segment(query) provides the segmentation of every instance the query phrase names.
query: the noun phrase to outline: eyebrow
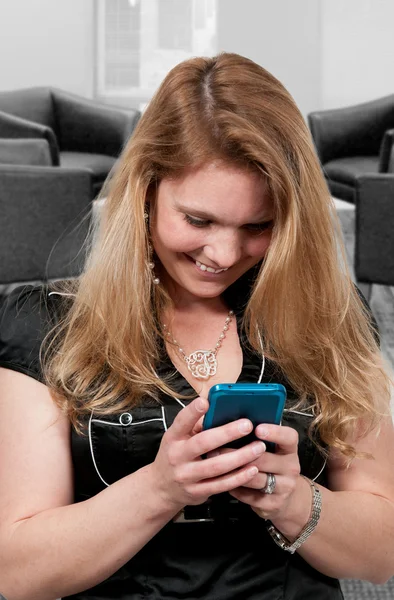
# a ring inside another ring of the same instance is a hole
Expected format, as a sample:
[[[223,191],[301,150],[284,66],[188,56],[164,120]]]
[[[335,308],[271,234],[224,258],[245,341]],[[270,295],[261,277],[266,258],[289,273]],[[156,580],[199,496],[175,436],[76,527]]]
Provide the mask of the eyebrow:
[[[175,208],[185,213],[189,214],[189,213],[196,217],[206,220],[217,221],[217,217],[213,214],[208,211],[203,210],[190,206],[186,206],[179,203],[175,200]],[[259,224],[273,219],[272,213],[261,215],[258,219],[250,221],[248,224]]]

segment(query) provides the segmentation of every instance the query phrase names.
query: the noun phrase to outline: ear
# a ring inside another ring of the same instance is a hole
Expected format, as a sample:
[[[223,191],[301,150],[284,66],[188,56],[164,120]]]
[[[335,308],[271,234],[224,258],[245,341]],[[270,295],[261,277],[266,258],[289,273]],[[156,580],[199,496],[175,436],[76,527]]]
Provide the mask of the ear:
[[[158,184],[155,180],[149,184],[147,189],[145,201],[144,211],[147,216],[146,219],[148,223],[151,223],[155,213],[157,193],[158,193]]]

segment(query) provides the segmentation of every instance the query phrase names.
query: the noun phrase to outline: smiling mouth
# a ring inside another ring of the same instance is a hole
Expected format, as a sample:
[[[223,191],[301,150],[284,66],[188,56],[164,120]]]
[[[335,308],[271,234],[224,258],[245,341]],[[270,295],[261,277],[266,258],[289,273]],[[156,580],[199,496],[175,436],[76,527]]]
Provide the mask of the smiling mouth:
[[[197,260],[195,260],[191,257],[189,255],[185,255],[188,259],[194,263],[199,270],[203,272],[207,272],[215,274],[220,274],[218,273],[224,272],[228,270],[228,268],[225,268],[215,269],[212,267],[206,265]]]

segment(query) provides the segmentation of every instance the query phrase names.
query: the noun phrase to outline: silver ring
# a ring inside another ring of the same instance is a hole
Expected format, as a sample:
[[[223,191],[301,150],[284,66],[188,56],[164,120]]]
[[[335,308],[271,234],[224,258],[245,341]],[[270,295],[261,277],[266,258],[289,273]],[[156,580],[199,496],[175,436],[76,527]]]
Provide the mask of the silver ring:
[[[276,479],[275,475],[271,473],[267,473],[267,482],[265,487],[260,490],[262,493],[270,495],[274,493],[276,485]]]

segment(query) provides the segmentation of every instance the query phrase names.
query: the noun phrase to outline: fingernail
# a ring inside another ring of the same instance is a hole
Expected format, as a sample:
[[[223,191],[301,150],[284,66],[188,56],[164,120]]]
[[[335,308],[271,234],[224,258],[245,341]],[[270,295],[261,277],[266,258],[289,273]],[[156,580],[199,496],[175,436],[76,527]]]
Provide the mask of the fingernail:
[[[238,425],[238,428],[241,433],[247,433],[251,431],[252,429],[252,425],[250,421],[245,421],[247,420],[243,421]]]
[[[264,443],[263,442],[259,442],[253,445],[253,453],[257,456],[263,453],[266,449],[266,447]]]
[[[254,466],[249,469],[248,468],[247,474],[251,477],[255,476],[258,472],[258,468],[255,466]]]
[[[196,400],[196,407],[199,412],[204,412],[205,408],[205,400],[200,397]]]
[[[266,437],[268,434],[269,433],[267,428],[264,426],[259,426],[256,431],[257,435],[262,438]]]

